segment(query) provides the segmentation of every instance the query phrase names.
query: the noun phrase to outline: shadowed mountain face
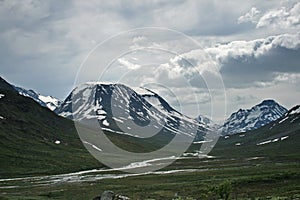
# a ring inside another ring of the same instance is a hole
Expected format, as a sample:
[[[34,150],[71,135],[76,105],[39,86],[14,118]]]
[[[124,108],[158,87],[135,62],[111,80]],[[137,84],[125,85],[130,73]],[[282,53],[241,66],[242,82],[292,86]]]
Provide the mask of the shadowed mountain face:
[[[146,137],[154,133],[158,133],[165,135],[173,136],[176,134],[186,135],[188,137],[196,137],[196,139],[201,140],[210,127],[202,123],[183,115],[172,108],[165,100],[155,93],[146,89],[139,89],[139,93],[126,86],[121,84],[87,83],[73,90],[72,92],[62,104],[55,112],[62,116],[70,118],[77,121],[86,122],[90,120],[97,120],[102,129],[113,132],[130,135],[134,137]]]
[[[237,133],[245,132],[250,130],[254,130],[270,123],[271,122],[276,120],[283,116],[287,111],[287,109],[280,105],[276,102],[273,100],[264,100],[264,101],[257,105],[256,105],[249,109],[243,110],[245,109],[241,109],[234,113],[229,117],[221,128],[223,135],[229,135]]]

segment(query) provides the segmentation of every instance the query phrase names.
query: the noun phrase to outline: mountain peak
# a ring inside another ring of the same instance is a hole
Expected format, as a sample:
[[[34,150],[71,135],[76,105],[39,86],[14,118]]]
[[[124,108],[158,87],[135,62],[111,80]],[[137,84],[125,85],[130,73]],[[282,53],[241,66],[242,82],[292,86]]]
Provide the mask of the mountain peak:
[[[83,84],[86,85],[122,85],[124,84],[114,82],[102,81],[98,81],[92,82],[94,81],[90,81]]]
[[[265,99],[267,100],[263,100],[260,104],[257,105],[277,105],[275,104],[279,105],[275,100],[271,99]]]
[[[275,103],[277,102],[273,99],[265,99],[267,100],[264,100],[261,102],[266,104],[267,103]]]

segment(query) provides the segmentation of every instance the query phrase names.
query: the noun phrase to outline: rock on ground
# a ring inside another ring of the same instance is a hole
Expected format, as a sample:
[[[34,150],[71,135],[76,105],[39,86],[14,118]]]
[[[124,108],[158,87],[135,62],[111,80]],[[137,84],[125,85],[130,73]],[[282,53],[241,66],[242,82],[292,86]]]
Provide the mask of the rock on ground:
[[[116,194],[112,191],[105,191],[100,195],[102,196],[98,196],[93,199],[94,200],[129,200],[131,199],[127,197],[122,195]]]

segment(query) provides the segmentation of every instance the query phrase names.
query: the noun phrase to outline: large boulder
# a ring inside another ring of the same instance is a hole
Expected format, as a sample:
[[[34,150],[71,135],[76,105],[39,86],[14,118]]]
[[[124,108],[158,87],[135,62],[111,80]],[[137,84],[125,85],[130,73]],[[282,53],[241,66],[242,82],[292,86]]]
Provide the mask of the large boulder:
[[[93,199],[94,200],[129,200],[131,199],[127,197],[122,195],[116,194],[112,191],[105,191],[100,195],[102,196],[98,196]]]

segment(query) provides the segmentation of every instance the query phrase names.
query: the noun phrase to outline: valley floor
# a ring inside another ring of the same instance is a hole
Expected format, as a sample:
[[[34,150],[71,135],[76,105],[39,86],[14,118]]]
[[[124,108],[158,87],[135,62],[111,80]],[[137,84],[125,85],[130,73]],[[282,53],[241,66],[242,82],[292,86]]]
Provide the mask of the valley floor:
[[[143,174],[128,174],[115,170],[100,169],[68,174],[49,176],[40,176],[15,179],[0,179],[0,199],[71,199],[73,200],[92,199],[100,194],[105,190],[111,190],[117,193],[125,195],[133,199],[220,199],[225,199],[227,194],[229,194],[229,199],[300,199],[300,163],[282,159],[273,159],[262,157],[234,158],[220,158],[216,157],[207,159],[200,159],[196,157],[186,157],[177,160],[176,162],[161,171]]]

